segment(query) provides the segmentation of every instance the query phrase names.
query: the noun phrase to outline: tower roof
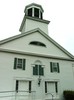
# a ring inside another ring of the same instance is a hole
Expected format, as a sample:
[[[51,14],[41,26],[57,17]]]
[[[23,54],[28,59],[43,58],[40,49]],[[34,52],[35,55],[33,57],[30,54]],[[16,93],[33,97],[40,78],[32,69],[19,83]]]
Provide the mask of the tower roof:
[[[32,7],[37,7],[41,9],[43,13],[44,11],[41,5],[34,3],[30,3],[32,4],[27,5],[25,8],[24,12],[26,12],[26,9]]]

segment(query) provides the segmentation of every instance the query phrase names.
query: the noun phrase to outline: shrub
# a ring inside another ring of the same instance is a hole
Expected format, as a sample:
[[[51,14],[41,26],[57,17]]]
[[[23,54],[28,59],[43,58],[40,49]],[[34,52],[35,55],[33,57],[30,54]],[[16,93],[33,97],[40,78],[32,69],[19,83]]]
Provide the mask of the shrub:
[[[67,90],[66,89],[63,93],[65,100],[74,100],[74,91]]]

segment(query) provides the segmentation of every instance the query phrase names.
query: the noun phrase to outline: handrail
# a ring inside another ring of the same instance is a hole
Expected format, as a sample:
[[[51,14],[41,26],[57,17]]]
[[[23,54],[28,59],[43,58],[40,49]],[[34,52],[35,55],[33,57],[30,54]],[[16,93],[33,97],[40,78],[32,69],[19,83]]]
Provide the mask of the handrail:
[[[14,91],[0,91],[0,93],[12,92],[16,92]]]
[[[12,92],[17,92],[15,91],[0,91],[0,93]],[[30,92],[28,91],[18,90],[18,92]],[[37,92],[35,91],[30,91],[33,92]]]
[[[52,100],[53,100],[54,95],[53,94],[48,92],[47,94],[50,94],[52,96]]]

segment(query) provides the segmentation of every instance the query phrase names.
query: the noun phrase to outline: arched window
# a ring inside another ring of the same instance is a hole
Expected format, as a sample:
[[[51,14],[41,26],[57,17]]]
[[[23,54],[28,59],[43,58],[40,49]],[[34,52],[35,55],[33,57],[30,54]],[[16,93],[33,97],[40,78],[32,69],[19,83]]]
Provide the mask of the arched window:
[[[37,75],[42,76],[44,75],[44,67],[43,69],[41,61],[37,60],[38,61],[35,61],[33,69],[33,75]]]
[[[28,44],[39,46],[46,47],[46,45],[45,44],[38,41],[33,41]]]

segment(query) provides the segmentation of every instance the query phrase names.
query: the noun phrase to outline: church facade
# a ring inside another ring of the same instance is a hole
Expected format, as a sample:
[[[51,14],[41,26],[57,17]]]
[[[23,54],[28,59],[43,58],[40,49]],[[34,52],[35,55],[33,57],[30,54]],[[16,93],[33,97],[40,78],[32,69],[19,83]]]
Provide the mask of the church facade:
[[[48,24],[51,22],[43,19],[43,14],[44,10],[43,10],[42,6],[34,3],[31,4],[26,6],[24,12],[26,12],[19,30],[22,33],[4,40],[0,41],[0,100],[64,100],[63,95],[63,91],[66,90],[74,90],[74,56],[72,55],[55,41],[48,35]]]

